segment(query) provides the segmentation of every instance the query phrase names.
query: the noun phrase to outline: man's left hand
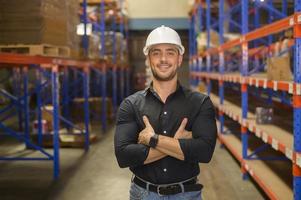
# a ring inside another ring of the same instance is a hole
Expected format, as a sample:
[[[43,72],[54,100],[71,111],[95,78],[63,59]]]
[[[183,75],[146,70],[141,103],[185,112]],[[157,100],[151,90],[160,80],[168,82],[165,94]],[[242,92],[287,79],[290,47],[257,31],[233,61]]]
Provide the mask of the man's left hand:
[[[150,138],[155,134],[154,130],[149,121],[147,117],[145,116],[143,116],[143,120],[145,125],[145,128],[139,133],[138,142],[139,144],[143,144],[148,146],[149,144]]]

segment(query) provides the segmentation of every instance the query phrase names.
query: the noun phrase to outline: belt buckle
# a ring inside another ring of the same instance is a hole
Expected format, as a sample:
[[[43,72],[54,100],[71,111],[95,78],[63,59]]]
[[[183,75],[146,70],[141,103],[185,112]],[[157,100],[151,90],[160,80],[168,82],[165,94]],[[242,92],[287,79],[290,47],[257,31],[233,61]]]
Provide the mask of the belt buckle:
[[[181,185],[175,184],[177,185],[158,185],[157,188],[157,192],[159,196],[170,195],[171,195],[175,194],[180,193],[175,190],[178,188],[180,188],[181,190],[181,192],[183,192],[182,189],[180,186]],[[167,193],[168,194],[161,194],[160,188],[164,189],[162,188],[166,189]]]
[[[157,194],[160,196],[165,196],[160,193],[160,188],[163,187],[167,187],[163,185],[158,185],[157,188]]]

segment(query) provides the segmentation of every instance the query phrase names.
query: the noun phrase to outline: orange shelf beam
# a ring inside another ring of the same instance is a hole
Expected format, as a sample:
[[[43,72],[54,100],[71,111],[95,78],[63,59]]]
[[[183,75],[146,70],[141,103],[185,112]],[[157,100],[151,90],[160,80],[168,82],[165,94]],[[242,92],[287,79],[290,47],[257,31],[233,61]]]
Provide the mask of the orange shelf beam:
[[[296,13],[286,18],[282,19],[278,21],[262,27],[250,32],[246,34],[240,38],[229,41],[223,44],[219,47],[218,48],[219,51],[224,51],[231,48],[236,46],[242,44],[242,42],[247,42],[267,36],[287,29],[295,26],[296,25],[301,24],[301,13]],[[210,48],[205,52],[211,54],[216,52],[216,48]]]
[[[279,81],[267,80],[266,78],[248,77],[244,77],[240,75],[222,75],[218,73],[197,72],[190,72],[190,76],[193,77],[208,78],[212,80],[222,80],[226,82],[241,83],[239,84],[246,83],[250,86],[252,86],[264,88],[269,88],[274,90],[275,91],[285,91],[291,94],[294,94],[301,95],[301,85],[293,82],[287,81]]]
[[[240,38],[236,39],[235,39],[225,43],[220,46],[219,49],[220,51],[224,51],[231,48],[241,44],[242,42]]]
[[[49,68],[51,65],[68,66],[83,68],[91,66],[96,67],[104,67],[105,65],[101,63],[105,63],[104,59],[100,61],[99,62],[95,61],[83,61],[68,59],[56,58],[52,57],[36,56],[26,55],[20,54],[4,53],[0,53],[0,62],[1,64],[24,65],[28,65],[33,64],[42,65],[41,67]]]
[[[298,17],[301,16],[301,13],[296,13],[286,18],[282,19],[278,21],[262,27],[248,33],[244,36],[243,35],[243,40],[246,41],[251,41],[257,39],[273,34],[287,29],[292,27],[297,24],[301,23],[301,21],[298,21]]]

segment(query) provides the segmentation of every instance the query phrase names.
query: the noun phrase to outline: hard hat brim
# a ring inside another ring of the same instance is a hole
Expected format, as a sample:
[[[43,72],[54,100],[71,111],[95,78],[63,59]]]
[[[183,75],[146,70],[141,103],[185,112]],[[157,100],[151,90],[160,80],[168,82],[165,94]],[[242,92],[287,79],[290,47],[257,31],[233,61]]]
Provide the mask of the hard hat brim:
[[[178,48],[180,56],[181,55],[183,55],[185,51],[185,49],[183,45],[179,45],[171,43],[156,43],[158,44],[153,44],[150,46],[146,46],[143,48],[143,52],[146,57],[149,53],[149,49],[150,50],[152,46],[159,44],[172,44],[176,46]]]

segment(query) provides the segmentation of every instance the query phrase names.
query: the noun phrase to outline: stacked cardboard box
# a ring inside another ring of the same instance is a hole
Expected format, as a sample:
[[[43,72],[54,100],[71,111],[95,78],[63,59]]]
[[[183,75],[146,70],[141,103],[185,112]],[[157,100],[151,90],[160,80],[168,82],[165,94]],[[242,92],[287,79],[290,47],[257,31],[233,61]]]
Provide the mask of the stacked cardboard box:
[[[62,46],[68,46],[72,47],[79,44],[79,39],[76,35],[76,26],[78,23],[78,4],[77,0],[32,0],[28,1],[20,0],[0,0],[0,45],[23,44],[46,44]]]
[[[87,57],[91,59],[106,59],[109,63],[113,62],[114,43],[116,48],[115,57],[114,63],[124,66],[128,64],[128,57],[126,51],[126,41],[123,33],[119,32],[119,28],[120,23],[126,23],[126,15],[127,13],[126,8],[123,3],[117,3],[120,1],[112,0],[105,0],[104,15],[102,17],[100,3],[101,1],[96,0],[88,1],[87,14],[90,20],[98,25],[104,22],[105,24],[105,30],[103,36],[100,30],[93,29],[93,32],[89,36],[88,41],[89,39],[88,50],[88,55],[84,55],[84,51],[82,51],[82,57]],[[104,55],[101,54],[102,49],[106,49]],[[104,39],[104,45],[101,43],[103,37]],[[115,44],[113,37],[113,33],[115,36]],[[115,28],[113,27],[113,23],[115,23]]]
[[[78,2],[78,0],[66,0],[66,5],[67,11],[66,9],[67,19],[67,46],[70,47],[71,51],[71,57],[73,57],[77,58],[79,55],[81,43],[80,44],[81,39],[79,35],[76,34],[77,30],[77,25],[80,24],[79,15],[80,6]]]
[[[106,31],[104,34],[104,39],[105,43],[103,48],[101,42],[102,34],[100,33],[96,33],[96,32],[89,36],[89,58],[95,59],[96,58],[100,58],[100,52],[104,47],[105,51],[105,58],[106,58],[113,54],[114,49],[112,48],[114,47],[113,42],[113,33],[111,30],[110,32]],[[116,46],[115,51],[117,57],[120,58],[121,54],[121,45],[124,49],[125,47],[125,41],[122,34],[120,32],[116,32],[115,35],[115,44]]]
[[[87,13],[90,19],[97,21],[101,21],[102,19],[101,11],[100,2],[99,3],[92,5],[94,4],[91,4],[87,6]],[[113,16],[115,11],[116,11],[117,6],[117,2],[116,1],[112,1],[110,2],[106,2],[105,5],[104,11],[105,11],[104,15],[106,24],[110,25],[112,22],[112,16]],[[89,4],[89,0],[88,3]]]
[[[268,80],[283,81],[292,81],[293,79],[293,74],[291,70],[290,56],[284,56],[282,57],[271,57],[267,58],[267,76]]]

